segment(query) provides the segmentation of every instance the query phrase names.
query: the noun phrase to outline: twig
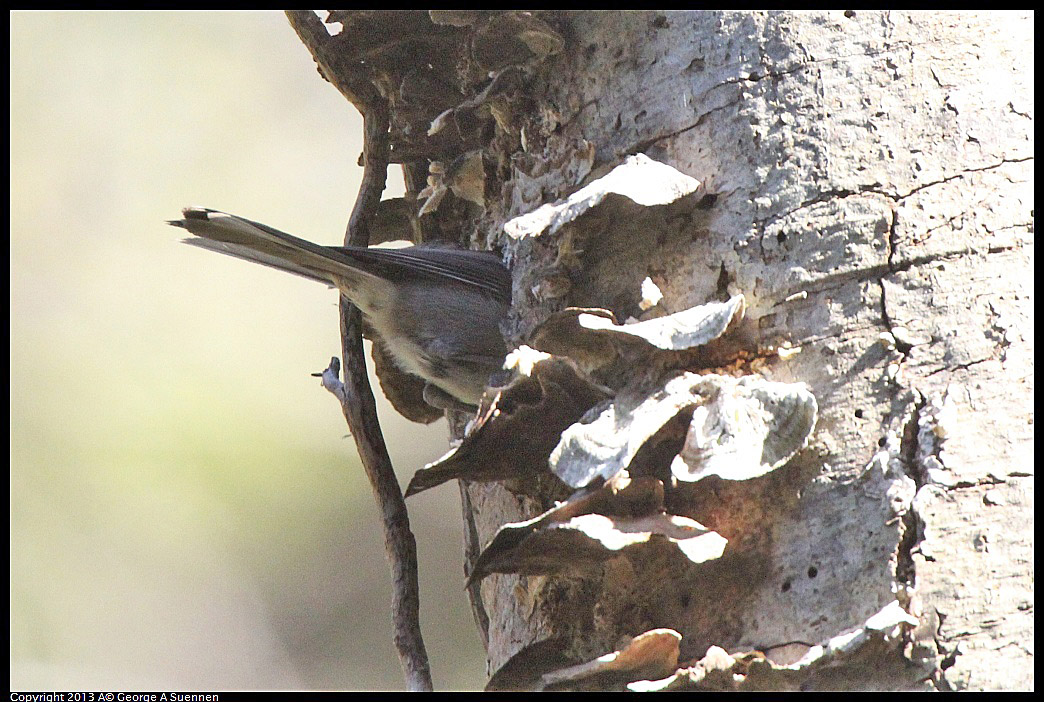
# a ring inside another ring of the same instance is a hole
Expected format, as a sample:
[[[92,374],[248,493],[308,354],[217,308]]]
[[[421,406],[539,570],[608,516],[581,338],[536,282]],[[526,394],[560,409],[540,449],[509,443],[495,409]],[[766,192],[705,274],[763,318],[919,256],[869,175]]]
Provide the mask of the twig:
[[[338,398],[383,518],[386,554],[392,570],[394,639],[409,691],[432,691],[432,685],[428,660],[419,625],[419,590],[415,541],[409,526],[407,509],[392,466],[378,421],[373,393],[368,381],[362,339],[362,318],[358,309],[341,296],[340,305],[341,346],[344,363],[344,384],[337,383],[334,360],[323,376],[323,384]],[[346,232],[345,244],[365,247],[369,241],[368,223],[376,209],[385,185],[388,161],[388,107],[361,68],[357,77],[339,69],[337,57],[328,50],[329,34],[313,11],[287,11],[288,19],[317,62],[323,75],[358,108],[364,118],[364,174]]]

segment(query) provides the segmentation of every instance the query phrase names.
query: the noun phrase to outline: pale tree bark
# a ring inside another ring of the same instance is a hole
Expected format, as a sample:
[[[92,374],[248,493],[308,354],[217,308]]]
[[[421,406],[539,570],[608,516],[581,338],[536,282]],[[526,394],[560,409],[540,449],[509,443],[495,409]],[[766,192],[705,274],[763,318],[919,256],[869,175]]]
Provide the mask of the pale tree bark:
[[[739,351],[730,372],[807,385],[819,404],[818,422],[806,448],[779,470],[743,483],[710,478],[682,491],[665,479],[668,512],[697,520],[729,540],[721,558],[696,565],[652,547],[565,574],[493,573],[473,586],[477,619],[487,642],[489,665],[504,686],[618,687],[653,677],[672,677],[673,686],[761,689],[1029,689],[1033,686],[1032,459],[1033,16],[1001,13],[848,13],[640,12],[433,15],[429,34],[406,37],[412,49],[376,69],[392,106],[392,155],[406,163],[414,196],[428,164],[480,151],[483,166],[478,211],[453,187],[420,228],[470,227],[474,241],[506,251],[517,283],[508,341],[531,344],[540,322],[566,306],[610,308],[619,318],[642,317],[640,283],[648,276],[665,296],[653,316],[742,294],[746,318],[730,332]],[[568,195],[639,152],[698,180],[709,195],[687,211],[667,209],[659,227],[632,227],[606,216],[582,234],[543,234],[525,242],[509,234],[512,219]],[[503,525],[531,519],[568,494],[558,482],[462,481],[469,565]],[[667,628],[680,635],[678,658],[563,674],[564,670],[626,647],[632,636]],[[620,396],[657,386],[653,365],[624,361],[599,369],[595,380]],[[452,86],[459,98],[407,114],[406,78],[430,63],[427,80]],[[637,463],[669,465],[685,437],[684,421],[659,433]],[[529,56],[497,59],[512,47],[499,33],[516,37]],[[454,122],[418,136],[439,115]],[[728,358],[712,364],[681,369],[722,371]]]

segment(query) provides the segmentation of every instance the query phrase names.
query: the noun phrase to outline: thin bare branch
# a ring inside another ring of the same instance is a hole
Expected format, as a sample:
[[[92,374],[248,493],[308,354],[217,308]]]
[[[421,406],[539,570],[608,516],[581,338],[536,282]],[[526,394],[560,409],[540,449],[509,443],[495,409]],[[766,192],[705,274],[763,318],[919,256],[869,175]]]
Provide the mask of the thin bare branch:
[[[340,303],[340,319],[342,354],[344,361],[344,384],[335,391],[357,448],[383,519],[386,554],[392,568],[394,639],[408,687],[411,691],[432,691],[432,685],[428,660],[419,624],[419,589],[415,538],[410,529],[407,509],[395,475],[378,420],[373,393],[368,380],[362,338],[362,318],[359,310],[342,296]],[[323,75],[364,115],[364,174],[345,235],[345,244],[367,246],[369,242],[369,222],[375,212],[385,186],[388,160],[388,108],[366,75],[338,70],[337,56],[329,50],[330,35],[313,11],[287,11],[288,19],[317,62]],[[323,376],[325,386],[330,388],[329,377],[333,364]]]

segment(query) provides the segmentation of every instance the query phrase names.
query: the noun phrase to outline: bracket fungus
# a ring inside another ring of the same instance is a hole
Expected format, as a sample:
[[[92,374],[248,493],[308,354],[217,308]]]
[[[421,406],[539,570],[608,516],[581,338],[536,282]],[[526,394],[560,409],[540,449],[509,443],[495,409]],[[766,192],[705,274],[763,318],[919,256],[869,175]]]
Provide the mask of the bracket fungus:
[[[690,563],[699,563],[720,557],[728,541],[692,519],[665,513],[663,483],[649,476],[633,479],[623,473],[598,487],[579,491],[564,502],[531,520],[503,525],[478,558],[468,582],[475,582],[493,573],[512,573],[542,575],[580,572],[617,555],[628,555],[632,549],[658,545],[670,548]]]
[[[547,471],[547,457],[558,441],[562,430],[576,420],[590,407],[607,398],[610,393],[583,375],[569,359],[551,356],[522,346],[509,356],[504,366],[514,374],[507,384],[494,390],[482,406],[461,443],[438,460],[417,471],[406,490],[407,497],[455,478],[483,481],[512,479]]]
[[[504,225],[504,231],[510,238],[518,240],[555,234],[565,225],[573,223],[588,213],[615,214],[618,207],[621,215],[640,216],[643,209],[668,205],[690,196],[701,197],[706,194],[699,181],[684,174],[665,164],[654,161],[643,154],[637,154],[629,157],[607,174],[578,190],[561,202],[545,204],[531,212],[513,219]]]

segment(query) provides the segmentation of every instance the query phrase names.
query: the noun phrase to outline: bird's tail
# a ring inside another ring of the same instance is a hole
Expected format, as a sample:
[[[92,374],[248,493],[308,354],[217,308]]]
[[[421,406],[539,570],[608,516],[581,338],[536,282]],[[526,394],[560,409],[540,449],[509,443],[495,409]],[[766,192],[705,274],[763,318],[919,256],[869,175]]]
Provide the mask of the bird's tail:
[[[296,237],[263,224],[215,210],[192,207],[183,209],[183,220],[169,220],[168,224],[185,229],[194,236],[183,240],[187,244],[268,266],[336,287],[338,282],[362,273],[344,250],[319,245]]]

